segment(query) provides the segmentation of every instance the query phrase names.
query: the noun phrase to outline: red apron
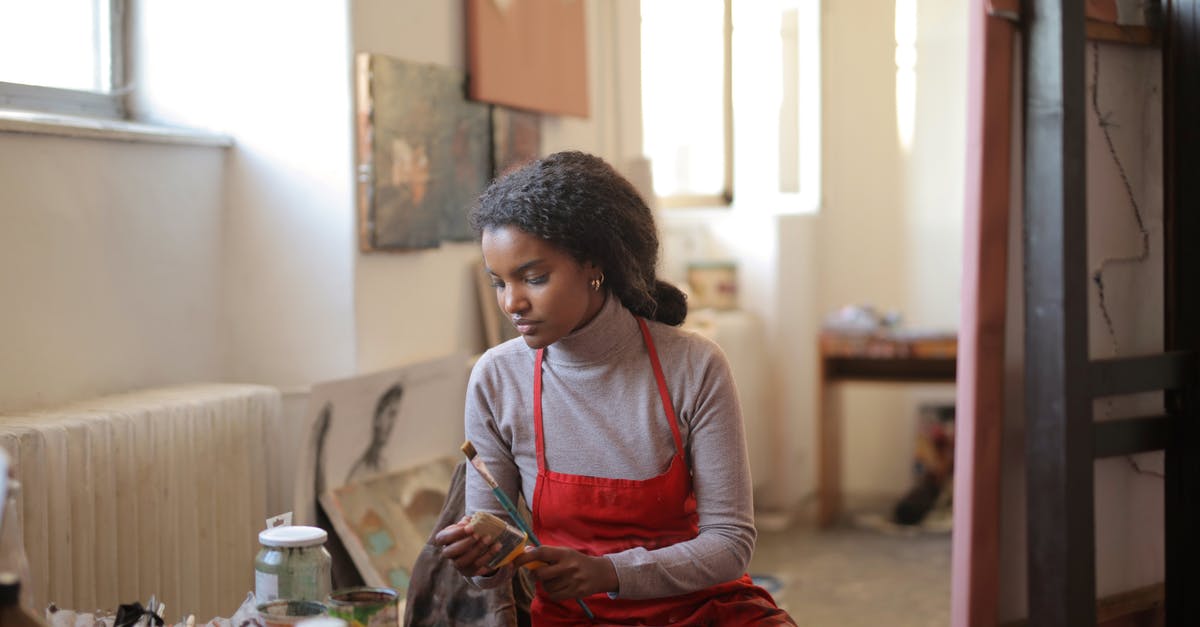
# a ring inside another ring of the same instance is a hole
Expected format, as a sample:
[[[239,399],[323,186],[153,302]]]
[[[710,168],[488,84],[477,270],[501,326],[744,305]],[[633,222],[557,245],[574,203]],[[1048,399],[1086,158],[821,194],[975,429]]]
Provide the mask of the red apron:
[[[638,318],[676,449],[668,469],[663,474],[644,480],[613,479],[557,473],[548,469],[545,456],[541,402],[543,350],[537,350],[534,385],[534,411],[538,470],[532,510],[534,532],[543,544],[568,547],[594,557],[639,547],[651,550],[690,540],[699,535],[696,501],[676,419],[654,345],[644,319]],[[679,596],[643,600],[613,599],[603,592],[584,599],[600,624],[639,625],[795,625],[783,610],[778,609],[769,594],[744,575],[738,579]],[[590,623],[575,600],[557,602],[549,599],[539,583],[532,605],[533,625],[578,625]]]

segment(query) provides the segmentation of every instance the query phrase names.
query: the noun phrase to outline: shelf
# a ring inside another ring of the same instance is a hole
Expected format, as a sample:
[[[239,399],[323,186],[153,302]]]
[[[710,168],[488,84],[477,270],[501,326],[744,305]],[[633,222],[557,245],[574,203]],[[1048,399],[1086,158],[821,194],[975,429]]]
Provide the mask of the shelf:
[[[1089,19],[1085,23],[1085,36],[1088,40],[1101,41],[1129,45],[1156,47],[1160,45],[1160,39],[1158,30],[1147,26],[1122,25]]]

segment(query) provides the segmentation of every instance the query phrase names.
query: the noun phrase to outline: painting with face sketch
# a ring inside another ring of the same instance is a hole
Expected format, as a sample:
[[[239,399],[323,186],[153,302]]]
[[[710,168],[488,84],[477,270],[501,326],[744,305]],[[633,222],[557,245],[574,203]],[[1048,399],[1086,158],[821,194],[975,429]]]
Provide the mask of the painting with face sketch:
[[[469,365],[466,354],[457,353],[448,357],[421,362],[370,374],[315,384],[311,390],[302,453],[294,488],[294,518],[298,524],[312,524],[316,519],[316,500],[319,495],[348,484],[360,483],[383,474],[416,467],[457,452],[463,441],[464,396]]]

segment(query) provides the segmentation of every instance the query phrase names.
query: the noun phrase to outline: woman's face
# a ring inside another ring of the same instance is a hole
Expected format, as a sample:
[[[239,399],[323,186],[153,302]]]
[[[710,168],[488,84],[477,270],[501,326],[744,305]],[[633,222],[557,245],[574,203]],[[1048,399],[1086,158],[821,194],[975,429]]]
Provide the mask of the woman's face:
[[[604,294],[589,287],[591,281],[600,275],[600,270],[590,263],[581,264],[565,252],[537,237],[509,225],[485,231],[482,235],[482,251],[486,269],[490,274],[500,308],[506,313],[530,348],[544,348],[590,321],[603,305]]]

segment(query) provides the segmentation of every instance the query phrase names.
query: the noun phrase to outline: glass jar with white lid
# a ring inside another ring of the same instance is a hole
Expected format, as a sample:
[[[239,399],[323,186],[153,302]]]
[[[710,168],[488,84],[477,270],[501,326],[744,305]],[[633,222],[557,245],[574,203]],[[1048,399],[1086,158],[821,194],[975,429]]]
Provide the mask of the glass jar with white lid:
[[[260,550],[255,559],[255,594],[258,604],[266,603],[275,599],[325,601],[331,590],[331,558],[324,546],[328,533],[321,528],[306,526],[279,526],[262,531],[259,535]]]

